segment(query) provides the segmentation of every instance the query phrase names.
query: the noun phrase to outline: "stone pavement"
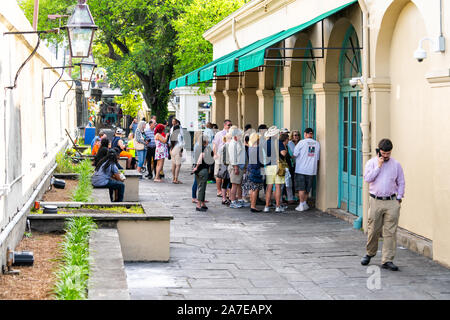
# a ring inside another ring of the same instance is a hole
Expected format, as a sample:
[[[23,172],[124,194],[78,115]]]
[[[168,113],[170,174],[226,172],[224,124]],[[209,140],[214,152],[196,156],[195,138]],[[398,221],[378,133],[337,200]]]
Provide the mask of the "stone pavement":
[[[165,165],[166,183],[156,183],[146,179],[140,181],[140,201],[154,203],[155,210],[166,210],[175,216],[171,226],[171,260],[167,263],[124,263],[131,299],[221,299],[234,300],[281,299],[450,299],[450,270],[421,255],[399,247],[395,261],[401,271],[394,272],[379,268],[381,257],[380,251],[369,266],[361,266],[360,260],[364,253],[366,237],[361,231],[353,229],[351,225],[328,214],[315,210],[299,213],[292,208],[286,213],[251,213],[248,208],[233,209],[223,206],[215,193],[215,185],[209,184],[207,190],[208,212],[195,212],[195,206],[191,201],[191,189],[193,178],[189,173],[190,166],[183,165],[180,180],[185,184],[175,185],[171,183],[170,161]]]

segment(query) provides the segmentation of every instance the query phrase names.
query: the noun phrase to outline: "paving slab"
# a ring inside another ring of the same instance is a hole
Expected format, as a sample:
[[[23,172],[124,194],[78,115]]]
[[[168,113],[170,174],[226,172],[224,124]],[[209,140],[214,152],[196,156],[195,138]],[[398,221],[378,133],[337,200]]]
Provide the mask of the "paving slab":
[[[292,205],[286,214],[270,213],[251,213],[248,208],[232,209],[222,205],[215,193],[215,184],[208,184],[206,195],[208,212],[197,212],[190,196],[193,176],[189,174],[190,165],[183,164],[180,175],[181,185],[171,184],[170,161],[165,161],[166,183],[156,183],[145,178],[140,181],[140,198],[145,206],[173,214],[174,218],[171,224],[171,257],[168,263],[124,263],[131,299],[198,299],[237,300],[268,299],[298,300],[311,299],[343,300],[364,299],[382,300],[397,299],[450,299],[450,270],[421,255],[398,246],[395,261],[401,271],[393,272],[380,268],[382,240],[377,255],[368,266],[361,266],[360,259],[365,253],[366,235],[359,230],[354,230],[349,223],[329,214],[312,209],[301,213],[295,211]],[[379,279],[380,287],[372,287]]]

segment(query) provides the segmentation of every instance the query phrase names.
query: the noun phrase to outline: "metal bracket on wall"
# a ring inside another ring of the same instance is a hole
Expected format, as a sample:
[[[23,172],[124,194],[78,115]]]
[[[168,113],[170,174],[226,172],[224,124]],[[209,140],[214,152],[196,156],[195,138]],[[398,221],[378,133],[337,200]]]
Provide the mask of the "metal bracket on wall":
[[[48,97],[44,97],[44,101],[45,100],[51,97],[52,92],[57,83],[58,83],[64,74],[64,69],[69,68],[74,68],[74,66],[63,66],[61,67],[46,67],[42,68],[45,70],[52,69],[63,69],[60,76],[51,89]],[[72,84],[73,86],[73,81]]]
[[[17,85],[17,80],[20,73],[26,64],[35,54],[36,53],[41,41],[40,35],[42,34],[55,33],[59,33],[59,29],[50,29],[52,30],[40,31],[35,31],[15,32],[6,32],[2,34],[6,35],[10,35],[27,34],[37,34],[38,38],[37,43],[35,47],[31,53],[19,68],[16,74],[13,85],[5,87],[5,90],[10,89],[15,89]]]

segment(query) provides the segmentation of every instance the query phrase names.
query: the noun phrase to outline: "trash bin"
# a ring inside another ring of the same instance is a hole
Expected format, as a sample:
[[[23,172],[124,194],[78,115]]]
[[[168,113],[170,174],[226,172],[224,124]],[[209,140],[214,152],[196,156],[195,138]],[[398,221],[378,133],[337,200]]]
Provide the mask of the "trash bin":
[[[86,145],[90,145],[95,136],[96,127],[86,127],[85,129],[84,144]]]

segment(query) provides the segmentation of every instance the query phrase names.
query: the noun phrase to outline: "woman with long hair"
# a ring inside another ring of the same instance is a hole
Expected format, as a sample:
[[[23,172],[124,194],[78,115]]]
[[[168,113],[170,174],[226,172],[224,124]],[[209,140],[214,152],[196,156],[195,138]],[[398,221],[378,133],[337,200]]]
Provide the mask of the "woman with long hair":
[[[142,173],[142,169],[144,165],[144,162],[146,158],[147,149],[147,145],[146,136],[144,132],[146,124],[146,122],[144,121],[140,121],[135,132],[135,138],[134,138],[137,160],[138,160],[137,169],[138,173]]]
[[[155,141],[156,145],[155,154],[155,160],[157,161],[156,170],[156,175],[154,181],[157,182],[161,182],[160,174],[164,164],[164,160],[169,157],[168,156],[167,137],[164,131],[165,130],[165,126],[161,124],[158,124],[155,128],[154,135],[155,133]]]
[[[99,162],[107,155],[109,148],[110,142],[109,140],[106,136],[100,140],[100,146],[96,155],[94,159],[94,166],[96,167]]]
[[[110,149],[107,154],[97,165],[94,173],[91,178],[91,182],[94,188],[108,188],[111,202],[122,202],[123,200],[125,188],[124,180],[121,179],[121,175],[118,168],[118,162],[119,154],[115,150]]]

